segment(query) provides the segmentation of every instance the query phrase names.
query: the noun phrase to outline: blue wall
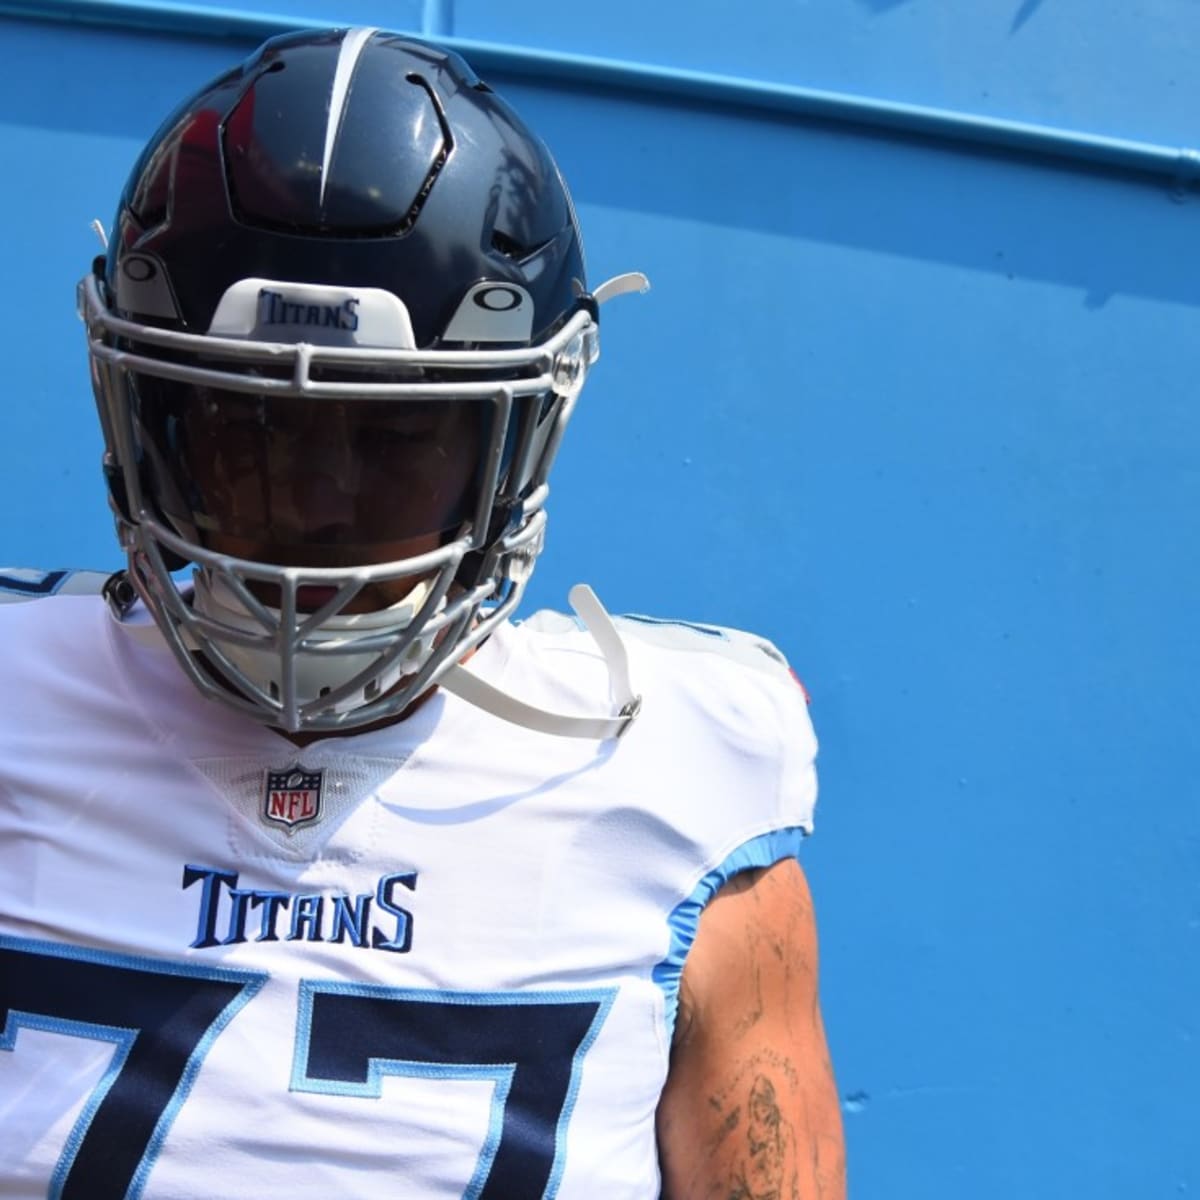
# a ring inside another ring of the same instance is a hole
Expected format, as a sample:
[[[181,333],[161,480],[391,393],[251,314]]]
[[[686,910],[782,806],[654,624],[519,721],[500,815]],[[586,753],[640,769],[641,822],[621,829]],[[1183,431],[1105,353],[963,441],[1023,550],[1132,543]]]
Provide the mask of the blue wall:
[[[551,504],[551,543],[533,587],[535,605],[561,605],[569,583],[588,578],[610,606],[754,627],[779,641],[807,681],[823,746],[821,829],[807,860],[823,921],[825,1007],[846,1109],[854,1197],[864,1200],[1175,1197],[1199,1188],[1200,809],[1196,784],[1200,472],[1198,213],[1189,146],[1200,105],[1200,6],[1159,0],[979,0],[971,6],[864,0],[834,6],[764,1],[729,29],[726,3],[584,5],[343,2],[338,15],[443,32],[478,44],[486,74],[548,137],[577,196],[594,282],[628,268],[647,271],[655,290],[605,310],[605,354],[564,450]],[[97,249],[87,221],[110,216],[136,149],[176,98],[244,51],[270,23],[224,20],[231,38],[210,37],[199,5],[188,35],[0,17],[0,132],[8,389],[0,414],[8,467],[0,484],[0,559],[43,566],[114,564],[73,285]],[[896,129],[902,104],[942,109],[953,139]],[[794,88],[835,91],[834,118],[869,96],[857,124],[796,114],[815,98]],[[963,115],[1025,122],[1008,151],[970,141],[999,135]],[[1087,161],[1113,144],[1039,134],[1041,127],[1121,140],[1116,156],[1142,172]],[[662,75],[661,67],[755,78],[763,91]],[[138,5],[42,5],[128,19]],[[627,71],[563,63],[563,54],[629,60]],[[314,20],[330,5],[292,0],[285,11]],[[178,20],[165,5],[146,22]]]

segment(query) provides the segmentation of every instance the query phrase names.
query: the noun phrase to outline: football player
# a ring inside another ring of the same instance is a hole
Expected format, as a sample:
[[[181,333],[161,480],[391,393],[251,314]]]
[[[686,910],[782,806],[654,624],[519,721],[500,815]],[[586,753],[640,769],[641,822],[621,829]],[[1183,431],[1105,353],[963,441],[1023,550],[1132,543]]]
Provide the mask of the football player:
[[[596,352],[600,305],[645,281],[632,275],[589,288],[573,204],[548,149],[458,55],[401,35],[357,28],[278,37],[179,106],[132,169],[106,252],[80,286],[111,506],[128,565],[91,596],[88,577],[14,571],[0,580],[8,595],[55,597],[0,609],[5,681],[0,700],[0,1194],[95,1200],[442,1198],[842,1198],[845,1189],[839,1110],[817,1003],[817,956],[811,902],[795,856],[813,818],[815,745],[803,693],[772,646],[746,633],[608,616],[587,587],[571,594],[578,618],[511,619],[543,543],[548,473]]]

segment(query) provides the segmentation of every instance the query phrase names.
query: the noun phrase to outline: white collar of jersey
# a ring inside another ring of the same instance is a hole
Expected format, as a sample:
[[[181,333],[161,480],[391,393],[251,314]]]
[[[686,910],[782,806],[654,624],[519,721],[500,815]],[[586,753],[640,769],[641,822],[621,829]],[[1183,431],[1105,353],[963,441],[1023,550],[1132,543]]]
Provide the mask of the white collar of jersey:
[[[611,617],[589,585],[577,584],[571,589],[568,598],[572,608],[601,651],[609,671],[611,696],[617,709],[616,715],[589,717],[555,712],[528,704],[501,690],[460,664],[453,665],[438,679],[438,685],[456,697],[507,722],[550,735],[602,740],[621,737],[627,731],[641,711],[642,698],[633,688],[627,650]],[[160,643],[164,640],[158,626],[152,622],[140,620],[133,614],[120,620],[120,627],[135,639],[144,643]]]

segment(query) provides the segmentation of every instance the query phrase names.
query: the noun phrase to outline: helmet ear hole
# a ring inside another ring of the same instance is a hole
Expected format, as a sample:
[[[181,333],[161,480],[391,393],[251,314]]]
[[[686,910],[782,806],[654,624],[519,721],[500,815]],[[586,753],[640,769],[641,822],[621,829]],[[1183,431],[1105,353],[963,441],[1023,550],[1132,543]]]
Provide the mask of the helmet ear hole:
[[[498,229],[494,229],[491,238],[491,246],[498,253],[516,262],[528,257],[530,251],[521,246],[519,242],[508,234]]]

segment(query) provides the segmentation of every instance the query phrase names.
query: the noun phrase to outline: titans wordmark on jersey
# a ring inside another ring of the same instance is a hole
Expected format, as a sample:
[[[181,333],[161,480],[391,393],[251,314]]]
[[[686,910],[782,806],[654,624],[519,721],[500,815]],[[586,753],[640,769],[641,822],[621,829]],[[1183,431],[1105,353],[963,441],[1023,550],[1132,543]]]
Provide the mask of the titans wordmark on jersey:
[[[97,598],[62,594],[48,601],[0,608],[0,652],[8,666],[0,722],[0,1195],[22,1198],[192,1200],[239,1196],[296,1200],[471,1197],[650,1198],[659,1193],[653,1116],[666,1071],[678,977],[702,906],[731,872],[793,854],[812,820],[814,744],[801,692],[751,638],[644,623],[624,626],[645,707],[637,725],[617,744],[554,738],[513,728],[442,693],[392,728],[296,748],[197,694],[148,626],[118,627]],[[547,617],[500,630],[471,666],[521,698],[562,711],[595,711],[608,697],[605,665],[573,623]]]

